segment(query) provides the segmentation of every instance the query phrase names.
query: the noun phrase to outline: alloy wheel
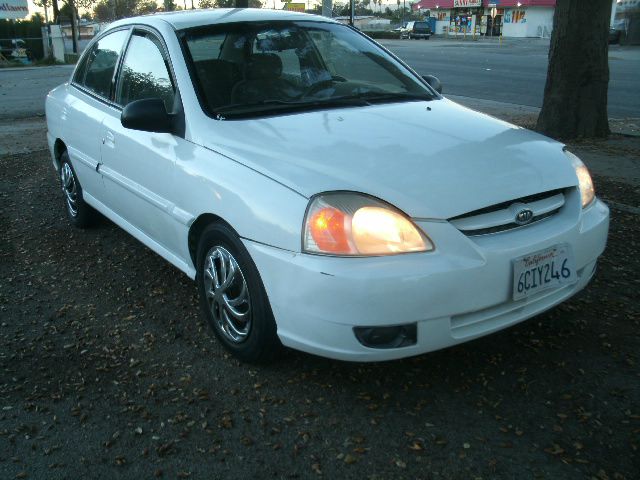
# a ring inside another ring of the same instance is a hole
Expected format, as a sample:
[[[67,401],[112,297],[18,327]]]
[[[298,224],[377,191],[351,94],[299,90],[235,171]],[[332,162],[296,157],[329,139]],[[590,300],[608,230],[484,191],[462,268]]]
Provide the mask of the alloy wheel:
[[[205,258],[203,276],[206,298],[216,324],[219,330],[227,340],[234,344],[243,343],[247,338],[251,328],[251,308],[249,291],[244,275],[235,258],[229,251],[220,246],[215,246],[209,250]]]
[[[69,164],[65,162],[62,166],[60,174],[62,186],[62,189],[65,195],[65,198],[68,209],[72,217],[76,217],[78,214],[78,196],[77,185],[74,174]]]

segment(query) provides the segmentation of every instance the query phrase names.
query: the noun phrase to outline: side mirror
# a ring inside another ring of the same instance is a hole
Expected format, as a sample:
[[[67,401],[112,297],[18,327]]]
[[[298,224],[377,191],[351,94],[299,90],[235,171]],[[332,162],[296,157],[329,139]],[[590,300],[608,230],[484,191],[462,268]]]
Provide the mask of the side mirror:
[[[167,111],[163,100],[156,98],[149,99],[143,99],[134,101],[126,105],[121,114],[121,123],[125,128],[144,131],[160,133],[174,133],[173,117]]]
[[[432,75],[425,75],[421,77],[435,90],[440,94],[442,93],[442,85],[438,78]]]

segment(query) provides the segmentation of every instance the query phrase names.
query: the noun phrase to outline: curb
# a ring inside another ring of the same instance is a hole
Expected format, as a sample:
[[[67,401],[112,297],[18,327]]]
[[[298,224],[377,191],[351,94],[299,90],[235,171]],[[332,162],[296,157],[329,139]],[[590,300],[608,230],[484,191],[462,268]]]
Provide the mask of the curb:
[[[470,97],[455,95],[445,95],[445,98],[477,111],[499,117],[506,117],[506,121],[510,121],[509,117],[515,116],[532,115],[537,116],[541,109],[540,107],[502,102],[492,100]],[[628,137],[640,137],[640,118],[616,118],[610,117],[609,122],[611,133]]]
[[[74,68],[76,64],[66,64],[62,65],[48,65],[34,66],[16,67],[0,68],[0,73],[6,71],[24,71],[41,69],[50,68]]]

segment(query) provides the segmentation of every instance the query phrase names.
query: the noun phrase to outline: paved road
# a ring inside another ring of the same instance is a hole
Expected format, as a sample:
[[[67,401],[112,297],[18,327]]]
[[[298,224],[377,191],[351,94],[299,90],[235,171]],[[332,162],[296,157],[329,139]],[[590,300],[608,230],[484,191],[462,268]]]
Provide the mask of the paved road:
[[[501,47],[498,43],[482,40],[477,42],[430,39],[430,41],[390,40],[381,41],[384,45],[398,55],[421,74],[432,74],[438,76],[443,84],[445,93],[531,106],[541,107],[547,69],[548,41],[535,39],[521,41],[507,40]],[[610,66],[609,115],[614,118],[625,117],[640,117],[640,98],[638,94],[640,70],[640,49],[626,47],[610,46]]]
[[[74,66],[62,66],[31,68],[24,68],[0,70],[0,119],[29,117],[44,114],[44,99],[48,91],[60,84],[68,80]]]
[[[381,42],[406,61],[421,74],[435,74],[443,82],[445,94],[449,94],[540,107],[546,78],[548,41],[534,39],[518,40],[507,40],[502,46],[484,39],[478,42],[431,39],[430,41],[388,40]],[[27,117],[44,113],[44,97],[50,89],[68,79],[72,67],[63,66],[32,69],[0,70],[0,118]],[[609,99],[609,113],[611,117],[640,117],[640,97],[637,93],[640,73],[640,49],[626,47],[612,46],[610,50],[611,77]]]

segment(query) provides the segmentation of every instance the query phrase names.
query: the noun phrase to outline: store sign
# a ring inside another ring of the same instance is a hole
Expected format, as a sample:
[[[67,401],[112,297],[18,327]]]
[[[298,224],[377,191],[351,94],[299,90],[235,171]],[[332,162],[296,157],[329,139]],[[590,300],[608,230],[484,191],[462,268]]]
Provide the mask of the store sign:
[[[288,3],[286,4],[285,5],[284,10],[293,11],[304,13],[305,13],[305,3]]]
[[[480,7],[482,3],[482,0],[454,0],[454,8],[476,7]]]
[[[27,17],[29,14],[27,0],[0,0],[0,19],[17,19]]]

